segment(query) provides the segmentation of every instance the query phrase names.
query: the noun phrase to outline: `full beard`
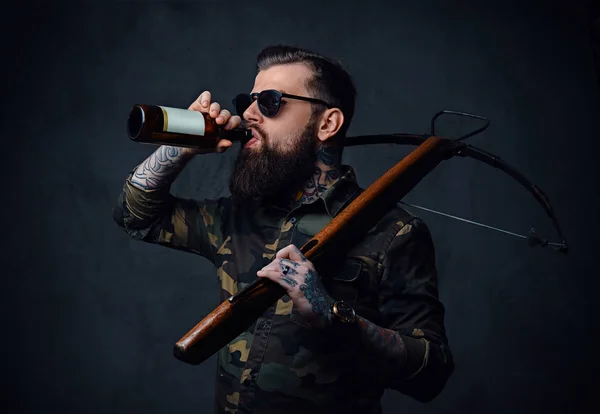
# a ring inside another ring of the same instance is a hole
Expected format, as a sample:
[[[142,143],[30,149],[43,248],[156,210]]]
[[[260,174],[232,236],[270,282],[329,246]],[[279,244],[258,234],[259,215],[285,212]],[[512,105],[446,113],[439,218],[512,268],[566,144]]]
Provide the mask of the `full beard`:
[[[246,148],[242,146],[231,175],[229,187],[234,201],[241,202],[257,198],[270,198],[275,196],[284,199],[291,197],[294,192],[302,188],[305,182],[313,176],[316,159],[316,120],[311,119],[302,132],[298,136],[290,138],[294,140],[292,148],[287,147],[285,152],[267,146],[268,138],[265,134],[261,134],[262,141],[258,149]]]

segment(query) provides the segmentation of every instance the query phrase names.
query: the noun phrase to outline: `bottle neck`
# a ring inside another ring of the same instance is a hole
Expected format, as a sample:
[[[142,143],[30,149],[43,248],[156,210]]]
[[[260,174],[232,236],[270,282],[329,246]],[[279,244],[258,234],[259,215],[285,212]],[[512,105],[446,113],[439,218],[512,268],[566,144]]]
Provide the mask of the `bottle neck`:
[[[219,137],[227,139],[233,142],[244,142],[249,141],[252,137],[252,131],[248,129],[242,128],[237,128],[230,130],[225,130],[221,128],[219,132]]]

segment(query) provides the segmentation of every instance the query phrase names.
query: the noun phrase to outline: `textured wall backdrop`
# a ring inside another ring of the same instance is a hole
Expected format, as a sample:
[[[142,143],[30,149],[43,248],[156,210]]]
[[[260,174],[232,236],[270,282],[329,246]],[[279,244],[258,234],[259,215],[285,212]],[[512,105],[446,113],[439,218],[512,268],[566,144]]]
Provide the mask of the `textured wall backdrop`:
[[[530,249],[523,240],[421,212],[433,232],[441,278],[440,295],[447,308],[447,328],[457,367],[442,395],[427,405],[388,391],[384,398],[385,413],[445,413],[596,412],[600,406],[590,393],[598,391],[597,323],[598,177],[597,155],[599,90],[585,5],[551,6],[542,2],[373,1],[231,2],[204,1],[36,2],[16,3],[3,9],[4,81],[2,107],[4,178],[2,187],[4,224],[2,311],[2,386],[3,412],[26,413],[166,413],[211,413],[215,357],[198,367],[187,366],[171,356],[172,344],[218,304],[216,276],[208,262],[199,257],[130,240],[112,221],[111,211],[126,175],[154,149],[128,140],[125,133],[126,116],[133,103],[186,107],[206,88],[227,107],[234,94],[251,89],[255,54],[268,43],[293,43],[342,59],[356,81],[359,97],[351,134],[428,131],[430,117],[441,108],[469,111],[491,118],[491,127],[471,142],[502,157],[547,191],[572,246],[568,257],[545,249]],[[523,233],[534,223],[542,233],[555,237],[552,228],[540,207],[521,187],[499,172],[468,159],[452,159],[433,171],[405,200]],[[185,197],[215,197],[227,194],[227,180],[237,151],[195,158],[172,189]],[[354,166],[361,186],[367,186],[408,152],[408,148],[383,145],[345,150],[344,162]],[[472,125],[468,123],[442,122],[440,133],[451,136]]]

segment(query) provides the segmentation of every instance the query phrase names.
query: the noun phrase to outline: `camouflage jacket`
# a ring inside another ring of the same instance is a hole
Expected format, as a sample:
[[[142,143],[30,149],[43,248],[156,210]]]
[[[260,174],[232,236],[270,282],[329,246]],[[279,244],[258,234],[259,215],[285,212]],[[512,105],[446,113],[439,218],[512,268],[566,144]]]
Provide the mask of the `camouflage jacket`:
[[[437,277],[433,245],[428,228],[420,219],[399,208],[395,208],[379,220],[362,241],[333,266],[317,269],[329,294],[335,299],[342,299],[351,304],[359,315],[382,327],[395,330],[414,346],[408,346],[407,365],[418,369],[383,377],[372,354],[357,352],[357,347],[341,337],[332,337],[310,327],[297,312],[288,296],[284,296],[247,330],[218,352],[214,413],[292,414],[297,413],[381,413],[380,400],[386,388],[394,389],[421,401],[428,401],[439,393],[454,369],[444,327],[444,308],[438,298]],[[281,203],[258,201],[250,205],[235,205],[230,197],[199,201],[174,197],[167,189],[144,191],[132,184],[128,176],[114,211],[114,217],[119,226],[134,238],[201,255],[214,264],[220,285],[220,299],[225,300],[256,279],[256,271],[271,262],[278,250],[292,243],[299,247],[308,241],[355,197],[361,192],[351,167],[345,166],[345,174],[315,202],[284,207]]]

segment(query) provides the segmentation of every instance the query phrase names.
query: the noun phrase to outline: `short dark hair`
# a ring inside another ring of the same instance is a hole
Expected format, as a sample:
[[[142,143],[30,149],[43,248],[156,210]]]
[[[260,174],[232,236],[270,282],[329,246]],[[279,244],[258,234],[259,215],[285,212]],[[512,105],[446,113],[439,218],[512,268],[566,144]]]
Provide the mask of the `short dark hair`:
[[[335,61],[312,51],[298,47],[286,45],[273,45],[265,48],[258,54],[256,62],[257,71],[265,70],[273,66],[298,63],[305,63],[312,69],[313,75],[305,87],[313,95],[312,97],[326,101],[331,105],[340,109],[344,116],[344,122],[338,133],[341,142],[346,135],[354,113],[356,94],[356,89],[350,76],[339,61]],[[315,104],[313,108],[313,114],[322,109],[323,105]]]

